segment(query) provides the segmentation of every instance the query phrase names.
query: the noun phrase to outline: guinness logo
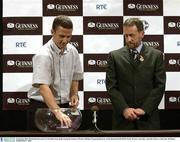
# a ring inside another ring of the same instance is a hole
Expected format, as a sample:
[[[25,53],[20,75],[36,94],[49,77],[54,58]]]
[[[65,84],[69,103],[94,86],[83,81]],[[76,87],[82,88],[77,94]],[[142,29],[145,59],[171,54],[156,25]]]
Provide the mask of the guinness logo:
[[[147,21],[143,20],[142,21],[144,26],[144,30],[147,30],[149,26],[149,23]]]
[[[176,27],[176,23],[174,22],[169,22],[168,25],[168,27],[172,28]]]
[[[91,22],[89,22],[88,25],[88,27],[93,28],[95,27],[95,23]]]
[[[96,63],[96,61],[94,60],[89,60],[88,63],[88,65],[95,65]]]
[[[89,99],[88,97],[88,102],[91,103],[95,103],[96,102],[96,98],[94,97],[90,97]]]
[[[7,26],[7,28],[14,28],[15,26],[15,24],[13,23],[8,23]]]
[[[47,7],[47,9],[51,9],[49,10],[54,9],[55,9],[55,5],[53,4],[48,4]]]
[[[131,3],[132,4],[128,4],[128,8],[131,9],[135,9],[136,5]]]

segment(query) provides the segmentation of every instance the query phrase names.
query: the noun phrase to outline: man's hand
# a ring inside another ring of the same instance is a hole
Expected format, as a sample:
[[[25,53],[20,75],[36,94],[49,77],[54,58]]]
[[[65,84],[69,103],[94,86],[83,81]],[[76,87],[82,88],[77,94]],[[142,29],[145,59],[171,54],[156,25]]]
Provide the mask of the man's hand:
[[[50,85],[45,84],[41,84],[40,87],[40,93],[42,96],[46,104],[52,111],[56,117],[61,123],[63,125],[69,127],[71,127],[72,124],[70,123],[72,123],[69,117],[62,112],[61,111],[55,100],[54,96],[49,86]]]
[[[78,94],[74,94],[76,95],[71,95],[70,98],[70,106],[74,107],[72,108],[77,108],[79,104],[79,98]]]
[[[70,106],[72,106],[72,108],[76,109],[77,108],[79,104],[79,100],[78,91],[79,81],[77,80],[73,80],[71,85],[70,94]]]
[[[137,109],[133,108],[127,108],[123,111],[123,115],[127,120],[132,121],[137,120],[143,115],[145,115],[145,111],[144,110],[140,108],[135,108]]]
[[[57,109],[52,110],[52,111],[56,117],[61,123],[62,126],[66,126],[70,128],[72,126],[72,122],[70,118],[65,114],[63,112],[62,113],[60,109],[61,108]]]
[[[140,116],[145,115],[145,111],[144,110],[140,108],[139,108],[134,109],[136,110],[136,114],[140,117]]]
[[[140,118],[139,117],[137,114],[136,109],[132,108],[127,108],[123,111],[123,115],[125,118],[126,119],[130,121],[133,121]]]

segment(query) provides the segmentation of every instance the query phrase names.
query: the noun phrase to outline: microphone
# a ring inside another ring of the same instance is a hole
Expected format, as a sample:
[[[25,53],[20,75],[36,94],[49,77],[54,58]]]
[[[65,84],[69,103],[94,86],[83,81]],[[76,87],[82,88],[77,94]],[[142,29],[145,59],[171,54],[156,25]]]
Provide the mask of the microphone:
[[[92,106],[91,109],[92,112],[93,110],[93,121],[92,119],[93,126],[93,130],[97,130],[100,131],[100,130],[97,126],[97,111],[99,110],[98,106]]]
[[[91,109],[93,112],[93,119],[92,123],[95,124],[97,123],[97,111],[99,110],[98,106],[92,106]]]

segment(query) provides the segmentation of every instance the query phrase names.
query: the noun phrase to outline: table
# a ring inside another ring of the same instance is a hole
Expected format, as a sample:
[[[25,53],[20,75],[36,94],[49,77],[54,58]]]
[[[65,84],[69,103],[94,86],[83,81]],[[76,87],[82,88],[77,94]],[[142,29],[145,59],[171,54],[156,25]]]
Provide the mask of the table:
[[[32,131],[0,131],[0,136],[12,136],[17,137],[15,136],[31,137],[29,136],[38,137],[47,136],[62,137],[180,137],[180,129],[176,130],[142,130],[130,131],[132,130],[124,131],[118,131],[108,130],[104,131],[90,130],[85,130],[69,131],[61,132],[63,131],[54,132],[50,132]]]

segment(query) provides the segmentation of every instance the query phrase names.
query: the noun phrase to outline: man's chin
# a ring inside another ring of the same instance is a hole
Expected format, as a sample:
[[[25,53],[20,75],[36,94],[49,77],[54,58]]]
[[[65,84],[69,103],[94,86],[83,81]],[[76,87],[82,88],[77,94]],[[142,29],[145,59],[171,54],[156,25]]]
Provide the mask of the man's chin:
[[[61,45],[61,48],[65,48],[67,46],[65,45]]]
[[[64,46],[57,46],[61,49],[64,49],[66,47]]]
[[[136,48],[133,46],[129,46],[128,44],[128,48]]]

